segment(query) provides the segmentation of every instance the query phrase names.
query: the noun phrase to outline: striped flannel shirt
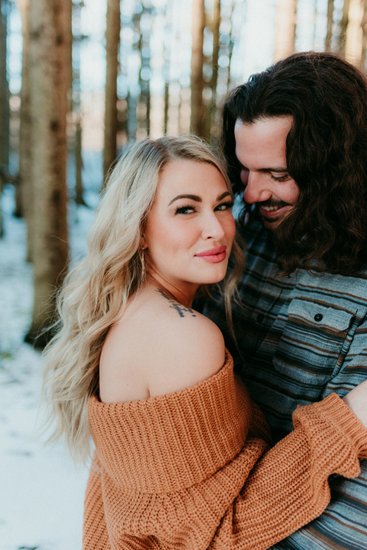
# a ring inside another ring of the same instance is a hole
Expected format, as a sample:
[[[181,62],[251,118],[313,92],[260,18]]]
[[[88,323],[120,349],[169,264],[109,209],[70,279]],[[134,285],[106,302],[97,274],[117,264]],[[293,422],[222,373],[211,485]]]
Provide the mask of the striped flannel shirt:
[[[222,304],[218,295],[204,305],[204,313],[214,320],[224,332],[228,346],[235,358],[235,367],[245,381],[254,400],[261,406],[271,426],[275,439],[281,438],[292,429],[291,414],[298,404],[305,404],[318,401],[334,391],[342,396],[353,387],[367,378],[367,269],[361,276],[355,277],[298,270],[290,276],[283,276],[278,266],[271,233],[265,229],[259,221],[254,221],[245,231],[247,265],[239,289],[242,306],[234,306],[233,319],[237,348],[226,330]],[[310,524],[278,544],[273,548],[306,550],[325,549],[367,549],[367,461],[363,461],[361,476],[355,480],[333,479],[331,486],[332,500],[326,511]]]

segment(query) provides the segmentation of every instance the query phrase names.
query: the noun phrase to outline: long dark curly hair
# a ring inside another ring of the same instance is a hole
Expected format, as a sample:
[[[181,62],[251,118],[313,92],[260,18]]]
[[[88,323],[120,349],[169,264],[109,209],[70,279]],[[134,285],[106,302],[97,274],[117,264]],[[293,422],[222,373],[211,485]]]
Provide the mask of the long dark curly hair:
[[[364,75],[351,64],[330,53],[304,52],[295,54],[278,62],[263,72],[252,75],[246,83],[234,89],[225,102],[223,114],[223,148],[235,194],[243,194],[243,185],[239,179],[240,166],[235,154],[234,126],[237,119],[250,124],[260,118],[290,115],[294,118],[286,143],[288,172],[298,185],[300,193],[297,205],[275,232],[279,253],[279,261],[284,270],[289,273],[298,267],[302,267],[344,274],[356,274],[367,260],[367,81]]]

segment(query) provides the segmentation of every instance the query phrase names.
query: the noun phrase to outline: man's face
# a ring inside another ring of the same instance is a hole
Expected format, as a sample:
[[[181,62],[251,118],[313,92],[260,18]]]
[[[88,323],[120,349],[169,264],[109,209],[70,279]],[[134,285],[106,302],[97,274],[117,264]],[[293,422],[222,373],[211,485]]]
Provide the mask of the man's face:
[[[299,187],[287,172],[286,151],[286,139],[292,125],[292,116],[286,116],[260,118],[252,123],[245,123],[238,118],[235,125],[236,156],[242,166],[240,178],[244,185],[244,199],[247,204],[256,204],[265,226],[272,230],[276,229],[292,210],[298,199],[299,193]]]

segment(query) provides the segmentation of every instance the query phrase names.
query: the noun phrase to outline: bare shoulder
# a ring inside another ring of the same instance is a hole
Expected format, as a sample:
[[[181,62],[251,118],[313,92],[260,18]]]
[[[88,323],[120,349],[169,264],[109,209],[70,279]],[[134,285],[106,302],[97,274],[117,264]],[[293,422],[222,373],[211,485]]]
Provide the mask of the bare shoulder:
[[[220,329],[209,319],[192,309],[184,306],[166,296],[156,293],[151,296],[145,296],[143,300],[124,315],[120,322],[111,328],[102,349],[100,364],[100,395],[103,402],[136,400],[174,392],[196,384],[216,373],[224,365],[225,353],[224,340]]]
[[[186,308],[173,300],[168,304],[170,311],[162,311],[162,319],[159,325],[161,333],[156,335],[150,345],[152,352],[152,358],[150,366],[148,383],[150,395],[154,396],[177,391],[196,384],[218,372],[225,362],[225,348],[223,336],[219,328],[210,319],[190,308]],[[162,307],[167,309],[167,304]]]

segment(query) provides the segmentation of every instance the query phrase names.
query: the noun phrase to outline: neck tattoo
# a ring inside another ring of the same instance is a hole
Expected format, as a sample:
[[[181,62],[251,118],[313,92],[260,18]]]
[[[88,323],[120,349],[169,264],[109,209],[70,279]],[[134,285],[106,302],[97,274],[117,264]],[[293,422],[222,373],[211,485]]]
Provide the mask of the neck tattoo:
[[[170,308],[174,309],[182,319],[187,313],[193,317],[196,317],[196,314],[194,310],[189,307],[184,306],[181,304],[172,296],[166,291],[161,289],[157,289],[157,290],[161,296],[165,298],[170,304]]]

